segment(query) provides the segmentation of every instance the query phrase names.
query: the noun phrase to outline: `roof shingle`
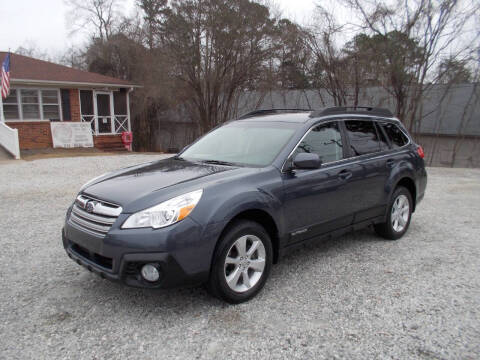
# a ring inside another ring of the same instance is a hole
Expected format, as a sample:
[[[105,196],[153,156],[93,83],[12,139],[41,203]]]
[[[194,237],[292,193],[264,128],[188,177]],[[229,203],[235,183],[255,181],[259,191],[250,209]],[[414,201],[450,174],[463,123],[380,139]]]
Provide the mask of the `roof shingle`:
[[[132,82],[103,75],[91,72],[84,71],[53,63],[46,61],[40,60],[25,56],[11,53],[10,64],[10,75],[13,83],[17,80],[27,80],[51,82],[60,82],[86,84],[84,83],[120,86],[135,86]],[[0,52],[0,61],[1,63],[7,54],[6,52]]]

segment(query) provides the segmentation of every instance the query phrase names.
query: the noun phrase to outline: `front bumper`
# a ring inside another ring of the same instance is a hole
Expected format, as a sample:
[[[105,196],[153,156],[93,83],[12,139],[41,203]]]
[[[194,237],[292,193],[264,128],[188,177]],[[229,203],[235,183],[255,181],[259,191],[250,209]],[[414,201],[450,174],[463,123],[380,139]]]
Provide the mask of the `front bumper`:
[[[91,271],[108,280],[121,282],[129,286],[152,288],[166,288],[204,283],[208,278],[215,244],[221,231],[219,224],[204,228],[188,217],[177,224],[161,229],[120,229],[119,224],[123,223],[127,215],[121,215],[105,237],[100,237],[86,232],[68,220],[70,214],[69,210],[62,234],[63,245],[69,257],[76,262]],[[144,280],[140,274],[141,266],[147,263],[155,263],[160,271],[160,279],[154,283]]]

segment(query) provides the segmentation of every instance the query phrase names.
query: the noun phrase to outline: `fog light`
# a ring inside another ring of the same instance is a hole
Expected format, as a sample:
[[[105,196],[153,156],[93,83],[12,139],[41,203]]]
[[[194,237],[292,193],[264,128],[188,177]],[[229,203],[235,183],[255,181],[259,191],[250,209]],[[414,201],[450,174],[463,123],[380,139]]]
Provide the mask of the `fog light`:
[[[142,277],[146,280],[150,282],[154,282],[158,280],[160,276],[159,272],[155,264],[147,264],[142,267],[141,272]]]

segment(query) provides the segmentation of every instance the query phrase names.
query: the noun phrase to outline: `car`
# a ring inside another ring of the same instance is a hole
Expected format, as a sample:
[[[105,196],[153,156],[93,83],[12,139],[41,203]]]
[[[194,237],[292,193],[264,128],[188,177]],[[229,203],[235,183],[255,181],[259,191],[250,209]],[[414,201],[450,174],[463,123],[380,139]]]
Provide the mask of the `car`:
[[[334,237],[371,225],[380,236],[393,240],[401,238],[408,230],[412,214],[424,196],[427,180],[422,147],[415,143],[403,125],[389,110],[369,107],[335,107],[317,111],[288,109],[272,109],[255,111],[215,128],[173,157],[130,167],[97,177],[84,185],[67,213],[62,233],[63,245],[70,258],[103,278],[142,288],[163,288],[204,284],[213,295],[230,303],[240,303],[251,299],[263,288],[273,265],[294,249],[308,242]]]

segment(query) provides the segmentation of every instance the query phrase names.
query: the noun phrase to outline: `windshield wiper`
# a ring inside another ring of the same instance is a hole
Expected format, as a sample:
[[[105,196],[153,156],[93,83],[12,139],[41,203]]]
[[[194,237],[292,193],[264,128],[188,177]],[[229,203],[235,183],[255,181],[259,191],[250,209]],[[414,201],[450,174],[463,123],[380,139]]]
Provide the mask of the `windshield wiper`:
[[[210,164],[220,165],[231,166],[238,166],[235,164],[230,162],[217,160],[202,160],[201,163]]]

